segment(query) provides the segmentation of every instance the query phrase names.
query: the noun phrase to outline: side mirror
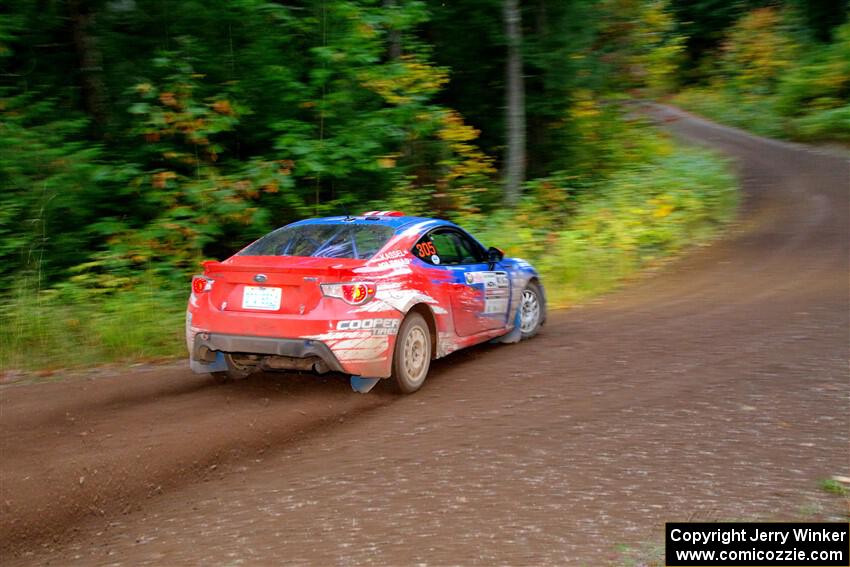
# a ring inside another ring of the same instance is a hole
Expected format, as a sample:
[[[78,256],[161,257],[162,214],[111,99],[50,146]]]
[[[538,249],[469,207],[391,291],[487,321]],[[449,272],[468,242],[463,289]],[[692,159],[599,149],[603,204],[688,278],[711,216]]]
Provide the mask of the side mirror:
[[[504,252],[498,248],[494,247],[490,247],[487,252],[488,269],[493,271],[495,264],[502,261],[504,257]]]

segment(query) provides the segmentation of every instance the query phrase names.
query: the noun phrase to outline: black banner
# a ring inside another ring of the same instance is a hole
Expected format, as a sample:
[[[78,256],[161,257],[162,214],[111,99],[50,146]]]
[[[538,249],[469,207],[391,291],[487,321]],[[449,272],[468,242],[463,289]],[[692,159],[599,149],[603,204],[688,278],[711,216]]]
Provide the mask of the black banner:
[[[844,567],[850,566],[850,523],[703,523],[666,523],[666,565],[670,567],[727,566],[758,566],[762,567],[779,566],[805,566]]]

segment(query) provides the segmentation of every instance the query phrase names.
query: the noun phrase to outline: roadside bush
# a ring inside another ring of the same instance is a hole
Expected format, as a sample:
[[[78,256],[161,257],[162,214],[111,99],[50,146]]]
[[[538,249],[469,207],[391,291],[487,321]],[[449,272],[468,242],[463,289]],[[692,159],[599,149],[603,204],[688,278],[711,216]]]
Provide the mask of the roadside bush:
[[[24,280],[20,286],[7,295],[0,309],[0,369],[57,368],[151,359],[179,355],[183,350],[183,316],[188,291],[172,289],[146,276],[140,286],[107,295],[96,295],[87,290],[71,286],[56,289],[37,291],[32,280]]]
[[[796,118],[791,121],[791,127],[795,137],[804,140],[826,140],[850,143],[850,104],[842,107],[817,111],[802,117]]]
[[[730,89],[720,90],[709,87],[692,87],[677,94],[672,100],[675,105],[718,122],[747,130],[762,136],[779,138],[786,136],[785,119],[774,110],[774,100],[763,95],[745,94],[735,94]]]
[[[591,190],[583,189],[582,195],[568,205],[569,213],[565,216],[566,204],[539,202],[532,198],[523,203],[518,213],[490,226],[478,235],[485,243],[503,247],[508,255],[521,257],[533,263],[541,272],[552,306],[564,306],[609,290],[640,268],[707,240],[734,214],[737,201],[736,185],[727,162],[706,150],[678,149],[674,153],[625,168]],[[539,216],[530,216],[522,211],[541,211]],[[553,179],[543,183],[557,184],[568,180]],[[533,221],[540,218],[545,219],[542,224]]]
[[[707,85],[684,89],[673,98],[674,103],[684,108],[721,122],[746,129],[763,136],[792,138],[807,141],[831,141],[846,142],[850,140],[850,21],[835,29],[833,42],[826,44],[800,39],[789,31],[793,18],[787,14],[782,17],[774,8],[763,8],[752,12],[733,27],[718,58],[720,65]]]

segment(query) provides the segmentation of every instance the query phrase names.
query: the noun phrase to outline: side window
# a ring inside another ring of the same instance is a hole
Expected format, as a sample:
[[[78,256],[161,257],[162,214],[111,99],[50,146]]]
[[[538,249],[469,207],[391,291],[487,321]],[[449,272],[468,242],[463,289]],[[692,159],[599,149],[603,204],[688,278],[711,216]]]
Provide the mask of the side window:
[[[423,237],[414,247],[413,253],[426,263],[444,265],[473,264],[482,261],[480,247],[469,238],[451,229],[434,231]]]
[[[480,245],[465,234],[459,233],[454,233],[458,241],[458,246],[461,251],[462,260],[461,263],[466,264],[477,263],[486,261],[486,255]]]
[[[436,249],[440,264],[453,265],[461,263],[462,255],[458,247],[456,238],[454,237],[454,233],[445,231],[435,231],[431,236],[431,240]]]

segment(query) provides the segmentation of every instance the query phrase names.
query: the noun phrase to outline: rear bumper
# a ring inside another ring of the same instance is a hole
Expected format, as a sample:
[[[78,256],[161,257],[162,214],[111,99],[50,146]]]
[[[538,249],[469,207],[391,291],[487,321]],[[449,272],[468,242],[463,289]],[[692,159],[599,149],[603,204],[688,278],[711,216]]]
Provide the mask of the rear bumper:
[[[186,344],[191,357],[190,365],[194,371],[200,373],[226,370],[225,353],[240,353],[258,355],[266,358],[261,363],[269,369],[290,369],[309,370],[312,362],[319,362],[314,369],[318,371],[333,370],[361,377],[384,378],[390,376],[395,339],[402,319],[401,313],[373,301],[368,312],[336,305],[333,313],[325,306],[302,316],[271,313],[233,312],[216,309],[208,304],[199,306],[189,302],[186,321]]]
[[[317,358],[324,362],[328,369],[339,372],[345,372],[345,370],[329,347],[321,341],[309,339],[288,339],[202,332],[195,334],[192,344],[190,365],[193,371],[201,373],[219,371],[222,360],[218,353],[241,353],[280,356],[298,359],[310,359]]]
[[[190,327],[187,331],[187,342],[189,346],[191,369],[199,374],[227,370],[224,354],[229,353],[252,354],[266,357],[265,369],[279,370],[290,369],[324,371],[331,370],[362,377],[385,378],[390,376],[395,336],[372,336],[369,331],[332,331],[313,338],[279,338],[263,336],[217,333]]]

